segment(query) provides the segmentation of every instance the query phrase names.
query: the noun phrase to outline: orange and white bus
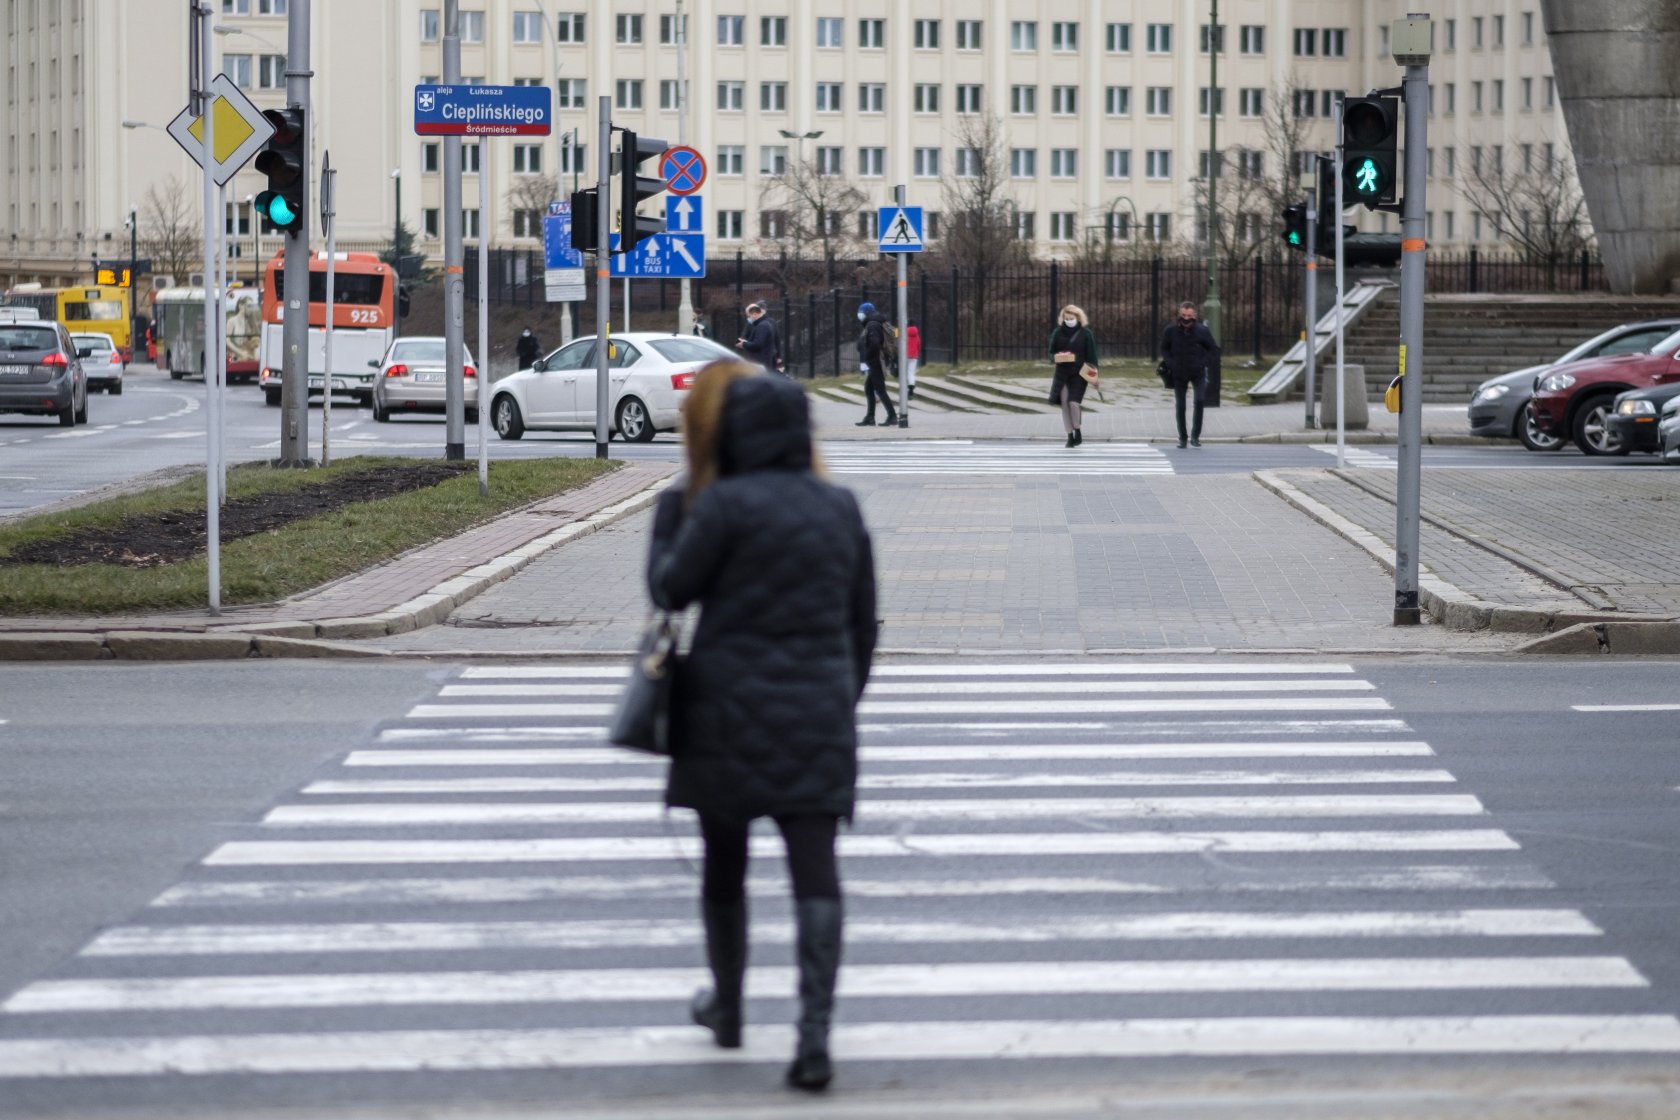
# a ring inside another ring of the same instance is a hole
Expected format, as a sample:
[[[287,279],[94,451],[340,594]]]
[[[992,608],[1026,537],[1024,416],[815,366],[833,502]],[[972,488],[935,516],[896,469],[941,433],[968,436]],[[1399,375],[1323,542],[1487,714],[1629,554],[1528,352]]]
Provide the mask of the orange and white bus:
[[[327,261],[325,251],[309,254],[308,345],[309,393],[322,392],[329,378],[331,391],[355,395],[365,404],[371,405],[375,366],[395,336],[399,284],[392,268],[372,253],[340,252],[334,262],[334,324],[333,371],[325,370],[326,277]],[[269,405],[280,405],[281,397],[284,312],[284,252],[268,262],[261,310],[262,328],[259,381]]]

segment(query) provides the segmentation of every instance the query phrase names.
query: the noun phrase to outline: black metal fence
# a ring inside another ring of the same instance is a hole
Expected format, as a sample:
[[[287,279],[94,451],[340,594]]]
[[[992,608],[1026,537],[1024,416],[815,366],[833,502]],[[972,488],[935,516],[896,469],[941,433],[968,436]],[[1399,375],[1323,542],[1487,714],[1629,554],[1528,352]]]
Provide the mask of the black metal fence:
[[[1071,302],[1086,311],[1104,355],[1154,357],[1162,331],[1182,299],[1202,303],[1209,283],[1205,259],[1161,256],[1090,265],[1054,262],[1009,268],[987,278],[983,292],[973,274],[928,255],[913,257],[908,270],[908,317],[919,326],[923,363],[1042,359],[1058,309]],[[708,259],[708,277],[691,282],[694,307],[707,318],[712,336],[729,345],[746,327],[742,309],[751,301],[763,301],[780,327],[789,372],[804,376],[835,375],[856,369],[857,305],[869,300],[892,318],[895,287],[893,264],[879,256],[829,261],[745,257]],[[1280,355],[1299,338],[1303,325],[1304,260],[1293,254],[1220,269],[1219,277],[1225,353],[1260,358]],[[1433,255],[1428,262],[1428,292],[1498,293],[1607,291],[1602,262],[1586,254],[1566,264],[1472,251],[1460,256]],[[491,303],[534,308],[545,307],[541,252],[534,250],[491,249],[487,281]],[[629,319],[633,330],[675,330],[679,287],[676,280],[638,280],[631,283]],[[594,326],[593,283],[589,299],[572,306],[584,334]],[[624,329],[623,283],[614,280],[611,313],[615,329]],[[477,299],[477,254],[467,254],[465,274],[468,299]],[[1398,277],[1397,270],[1374,270],[1370,274]]]

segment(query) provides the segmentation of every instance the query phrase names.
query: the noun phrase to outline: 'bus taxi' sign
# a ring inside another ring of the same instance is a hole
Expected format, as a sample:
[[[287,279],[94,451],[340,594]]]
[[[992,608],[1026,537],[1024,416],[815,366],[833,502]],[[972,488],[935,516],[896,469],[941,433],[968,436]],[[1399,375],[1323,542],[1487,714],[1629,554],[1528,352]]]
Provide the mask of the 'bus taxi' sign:
[[[417,135],[465,135],[484,136],[507,135],[547,135],[551,132],[553,91],[545,86],[416,84],[414,94],[414,129]]]

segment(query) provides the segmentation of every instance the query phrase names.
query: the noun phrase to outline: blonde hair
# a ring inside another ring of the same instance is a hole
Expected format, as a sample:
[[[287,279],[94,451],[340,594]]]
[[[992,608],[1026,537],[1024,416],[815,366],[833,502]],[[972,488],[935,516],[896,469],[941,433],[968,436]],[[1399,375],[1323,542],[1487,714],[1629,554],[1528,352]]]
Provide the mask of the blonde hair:
[[[1082,309],[1075,305],[1069,304],[1063,308],[1057,319],[1061,319],[1071,315],[1077,319],[1081,327],[1088,327],[1088,320],[1086,314]]]
[[[682,407],[683,433],[688,471],[684,505],[691,508],[701,492],[719,477],[721,469],[721,444],[725,402],[729,388],[736,381],[757,376],[768,376],[760,366],[735,359],[725,359],[708,364],[699,371]],[[819,477],[828,477],[813,438],[811,448],[811,471]]]

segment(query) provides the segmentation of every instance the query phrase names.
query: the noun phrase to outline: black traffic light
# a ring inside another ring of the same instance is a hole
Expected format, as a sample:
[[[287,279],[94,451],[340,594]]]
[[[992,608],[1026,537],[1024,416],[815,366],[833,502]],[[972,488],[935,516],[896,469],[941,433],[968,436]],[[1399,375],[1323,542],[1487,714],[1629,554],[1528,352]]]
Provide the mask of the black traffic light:
[[[1372,210],[1396,200],[1399,167],[1397,156],[1399,99],[1378,96],[1345,98],[1343,104],[1342,131],[1344,200],[1348,205],[1361,204]]]
[[[276,110],[265,110],[263,114],[276,130],[254,160],[255,168],[267,177],[267,189],[258,194],[255,201],[257,211],[270,230],[285,232],[290,236],[297,236],[303,229],[306,181],[305,115],[301,108],[295,106]]]
[[[1284,234],[1285,244],[1290,248],[1302,252],[1306,250],[1307,234],[1307,203],[1296,203],[1283,208]]]
[[[571,196],[571,242],[573,249],[582,252],[593,252],[597,249],[599,189],[593,187],[575,191]]]
[[[619,241],[616,252],[628,252],[642,241],[665,230],[664,215],[650,216],[639,214],[636,209],[642,201],[665,192],[666,184],[663,178],[645,176],[638,173],[639,166],[645,161],[661,157],[669,146],[664,140],[640,136],[627,129],[622,131],[622,142],[619,166],[621,176],[618,223]]]

